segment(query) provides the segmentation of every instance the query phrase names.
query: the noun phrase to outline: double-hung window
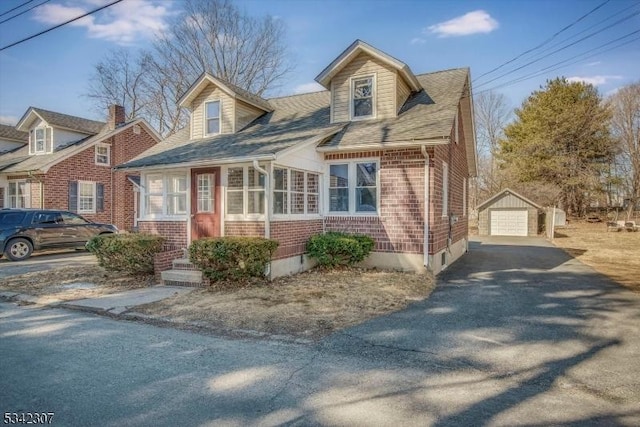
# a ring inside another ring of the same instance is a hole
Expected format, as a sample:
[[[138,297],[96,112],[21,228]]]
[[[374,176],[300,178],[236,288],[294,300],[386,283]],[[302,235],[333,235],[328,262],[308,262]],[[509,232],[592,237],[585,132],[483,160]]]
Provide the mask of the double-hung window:
[[[221,110],[220,105],[220,101],[211,101],[205,103],[205,134],[209,135],[220,134],[220,114]]]
[[[253,217],[264,215],[265,211],[265,176],[252,166],[240,166],[238,167],[228,167],[227,172],[226,211],[227,216],[233,216],[244,217],[248,216]]]
[[[378,210],[379,166],[379,162],[371,160],[372,161],[358,161],[346,163],[329,164],[328,184],[329,194],[329,204],[328,209],[330,213],[345,214],[376,214]]]
[[[144,211],[146,215],[155,216],[184,216],[187,212],[187,177],[186,173],[173,173],[169,174],[151,174],[146,176],[145,183],[145,190]]]
[[[78,181],[78,207],[77,211],[80,213],[96,213],[96,186],[94,182]]]
[[[374,81],[374,77],[372,76],[365,77],[353,78],[351,81],[351,91],[352,95],[351,104],[351,117],[357,119],[375,117]]]
[[[101,165],[110,166],[110,145],[106,144],[97,144],[95,147],[95,165]]]
[[[29,184],[25,181],[10,181],[8,184],[8,208],[29,208]]]
[[[276,167],[273,174],[274,178],[273,197],[273,211],[274,215],[285,215],[289,214],[294,215],[315,214],[319,214],[319,175],[315,173],[296,170],[286,168]]]

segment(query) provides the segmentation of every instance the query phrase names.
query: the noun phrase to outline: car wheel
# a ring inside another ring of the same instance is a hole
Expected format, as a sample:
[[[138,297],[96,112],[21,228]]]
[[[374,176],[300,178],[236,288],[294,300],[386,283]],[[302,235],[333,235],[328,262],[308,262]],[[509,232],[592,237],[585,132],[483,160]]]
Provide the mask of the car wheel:
[[[19,261],[24,260],[30,257],[33,251],[33,247],[31,243],[27,240],[22,238],[17,238],[11,240],[8,244],[5,250],[5,254],[10,260],[15,261]]]

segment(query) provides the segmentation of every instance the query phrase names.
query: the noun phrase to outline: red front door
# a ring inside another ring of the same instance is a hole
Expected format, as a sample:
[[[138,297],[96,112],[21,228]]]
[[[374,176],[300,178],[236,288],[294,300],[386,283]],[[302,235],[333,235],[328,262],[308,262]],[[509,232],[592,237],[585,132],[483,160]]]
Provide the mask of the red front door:
[[[214,168],[192,169],[191,174],[191,239],[195,240],[206,237],[216,237],[221,235],[220,231],[220,209],[221,205],[220,168],[216,167]]]

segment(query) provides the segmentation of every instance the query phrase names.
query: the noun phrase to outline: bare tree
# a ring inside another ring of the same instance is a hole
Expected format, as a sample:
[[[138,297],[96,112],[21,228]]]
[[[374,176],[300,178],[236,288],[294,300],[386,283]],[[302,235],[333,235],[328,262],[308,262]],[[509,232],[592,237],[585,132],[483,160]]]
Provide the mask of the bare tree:
[[[165,136],[181,128],[187,122],[187,114],[177,106],[178,99],[203,72],[209,72],[217,77],[258,95],[274,89],[291,68],[285,42],[285,28],[283,22],[270,16],[256,18],[241,10],[228,0],[188,0],[183,3],[183,13],[177,15],[167,31],[158,35],[150,52],[144,52],[135,58],[122,53],[112,54],[96,65],[89,96],[97,100],[101,107],[108,102],[124,103],[130,116],[139,115],[148,119]],[[139,70],[143,71],[139,80],[130,78]],[[136,91],[131,90],[132,83],[136,83]]]
[[[506,186],[508,176],[498,169],[495,158],[499,145],[499,141],[503,136],[503,130],[509,119],[511,112],[507,98],[502,94],[492,91],[482,92],[474,98],[475,126],[478,145],[478,173],[473,190],[472,198],[480,202]]]
[[[640,201],[640,81],[620,89],[609,99],[612,112],[611,131],[617,143],[618,154],[615,165],[621,182],[629,201],[629,216]]]
[[[90,79],[89,86],[86,96],[95,101],[95,106],[97,111],[104,113],[109,105],[116,104],[124,106],[126,111],[128,120],[142,114],[150,101],[146,81],[146,73],[149,57],[144,53],[134,57],[126,49],[120,48],[108,52],[104,59],[94,65],[94,72]]]

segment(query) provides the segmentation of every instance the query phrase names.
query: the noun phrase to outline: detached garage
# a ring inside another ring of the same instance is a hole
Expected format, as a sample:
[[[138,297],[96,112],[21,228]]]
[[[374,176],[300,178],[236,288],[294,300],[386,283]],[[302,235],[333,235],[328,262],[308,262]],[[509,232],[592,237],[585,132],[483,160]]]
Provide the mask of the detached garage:
[[[538,220],[541,209],[539,205],[509,189],[505,189],[492,197],[477,207],[478,213],[478,229],[479,235],[507,236],[537,236],[539,224]]]

